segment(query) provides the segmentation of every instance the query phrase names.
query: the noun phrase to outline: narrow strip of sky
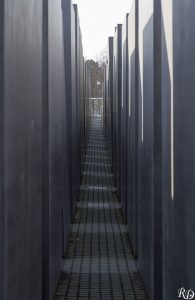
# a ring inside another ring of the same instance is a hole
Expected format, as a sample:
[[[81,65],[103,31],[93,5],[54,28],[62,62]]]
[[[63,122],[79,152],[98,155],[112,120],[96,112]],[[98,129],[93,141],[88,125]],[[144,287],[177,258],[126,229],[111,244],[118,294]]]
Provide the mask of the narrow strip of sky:
[[[84,57],[89,58],[95,59],[98,54],[104,49],[106,48],[107,44],[108,36],[113,36],[115,27],[118,23],[123,23],[126,13],[129,13],[132,4],[132,0],[73,0],[74,3],[78,4],[79,13],[81,26],[84,49]]]

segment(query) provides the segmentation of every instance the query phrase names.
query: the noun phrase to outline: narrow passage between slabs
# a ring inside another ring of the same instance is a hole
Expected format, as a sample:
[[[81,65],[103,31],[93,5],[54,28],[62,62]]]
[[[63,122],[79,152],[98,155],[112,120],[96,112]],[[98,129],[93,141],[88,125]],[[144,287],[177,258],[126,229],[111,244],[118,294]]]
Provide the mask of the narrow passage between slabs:
[[[112,172],[111,163],[107,149],[101,117],[93,117],[91,121],[90,132],[84,163],[82,184],[80,188],[80,195],[75,218],[64,263],[63,272],[59,282],[55,298],[56,300],[83,299],[90,299],[94,300],[99,299],[106,300],[113,299],[118,300],[122,299],[131,300],[146,300],[143,286],[136,265],[136,261],[133,256],[127,233],[127,228],[123,220],[122,213],[114,184],[114,178]]]

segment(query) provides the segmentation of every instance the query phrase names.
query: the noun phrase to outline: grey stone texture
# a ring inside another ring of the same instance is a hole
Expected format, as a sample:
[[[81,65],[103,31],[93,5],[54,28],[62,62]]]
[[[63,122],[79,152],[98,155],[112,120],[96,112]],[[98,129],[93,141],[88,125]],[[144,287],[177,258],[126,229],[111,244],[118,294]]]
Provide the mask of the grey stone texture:
[[[64,21],[61,0],[49,1],[45,0],[38,2],[33,0],[25,1],[0,1],[0,145],[0,299],[4,300],[33,299],[53,299],[62,267],[62,261],[65,251],[70,228],[70,168],[68,164],[68,156],[69,152],[67,132],[69,128],[68,109],[65,87],[65,83],[64,26]],[[75,17],[74,10],[72,5],[73,17]],[[71,29],[75,32],[75,26]]]
[[[125,117],[122,117],[124,112],[114,109],[111,113],[114,120],[110,132],[114,132],[115,140],[108,137],[109,143],[114,145],[113,165],[116,178],[121,178],[121,185],[117,187],[122,201],[123,197],[122,184],[123,170],[122,166],[118,176],[118,145],[120,149],[120,164],[124,164],[124,153],[122,149],[127,148],[127,217],[128,231],[134,253],[138,260],[138,264],[149,299],[177,299],[179,287],[195,290],[195,261],[194,257],[195,241],[193,232],[195,219],[194,214],[194,176],[195,164],[193,124],[194,114],[194,77],[195,69],[194,56],[195,44],[193,36],[193,21],[195,10],[195,5],[193,1],[172,1],[161,0],[139,1],[135,0],[132,5],[129,15],[128,38],[128,73],[122,79],[122,87],[128,80],[129,92]],[[113,74],[114,89],[114,96],[113,105],[116,106],[116,98],[117,86],[120,81],[115,67]],[[127,119],[127,129],[126,142],[123,138],[123,120],[126,116]],[[106,95],[106,107],[112,106],[108,91]],[[111,77],[107,70],[107,78],[106,83],[109,92],[109,81]],[[106,116],[106,125],[110,123],[110,117],[107,111]],[[124,49],[122,61],[126,63]],[[109,71],[109,63],[113,60],[109,58],[107,69]],[[125,28],[123,23],[123,40],[125,33]],[[121,128],[121,138],[117,133]]]

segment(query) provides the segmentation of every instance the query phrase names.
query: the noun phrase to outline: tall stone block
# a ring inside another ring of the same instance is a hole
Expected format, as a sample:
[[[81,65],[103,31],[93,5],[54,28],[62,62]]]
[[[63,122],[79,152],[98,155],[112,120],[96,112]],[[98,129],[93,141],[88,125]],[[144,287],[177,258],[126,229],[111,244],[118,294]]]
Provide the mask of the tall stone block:
[[[128,102],[129,80],[129,76],[128,69],[129,65],[128,42],[128,32],[129,28],[128,27],[129,15],[127,14],[124,21],[122,29],[122,87],[121,110],[121,131],[120,138],[121,136],[120,147],[121,155],[120,174],[120,197],[122,205],[123,213],[123,214],[126,221],[127,213],[127,145],[126,141],[127,133],[127,124],[128,106]]]
[[[119,23],[115,29],[114,44],[114,66],[113,70],[114,74],[114,88],[113,99],[114,112],[113,117],[115,121],[114,122],[114,133],[115,137],[114,144],[114,170],[116,178],[116,184],[118,189],[119,195],[120,193],[120,158],[121,160],[120,153],[120,147],[121,125],[121,111],[122,89],[122,25],[120,24]]]
[[[163,282],[164,300],[168,294],[170,298],[177,297],[177,290],[182,287],[195,290],[195,260],[194,256],[195,244],[194,231],[195,221],[194,217],[195,205],[194,201],[195,189],[194,183],[195,179],[194,126],[194,120],[195,104],[194,100],[195,94],[194,82],[195,72],[194,53],[195,49],[194,32],[194,25],[195,5],[194,1],[162,1],[162,82],[163,124]]]
[[[114,39],[113,37],[109,37],[108,42],[108,60],[106,65],[105,76],[105,107],[104,111],[105,121],[105,127],[107,144],[109,149],[110,156],[113,164],[113,121],[114,123],[113,116],[113,57]]]
[[[162,244],[162,230],[163,204],[162,181],[162,98],[161,83],[162,73],[161,44],[161,0],[157,0],[159,1],[154,1],[153,28],[153,39],[154,55],[153,60],[154,68],[153,81],[154,89],[153,96],[154,100],[153,105],[153,141],[154,175],[153,173],[154,180],[153,184],[154,204],[154,270],[153,268],[154,276],[154,299],[163,300],[163,294],[162,292],[163,288],[163,266],[162,255],[163,251]]]
[[[75,161],[74,167],[75,175],[74,182],[73,191],[75,202],[78,200],[79,187],[80,183],[80,104],[81,97],[80,99],[81,92],[80,77],[80,40],[81,36],[80,29],[80,22],[79,17],[78,8],[76,4],[74,4],[75,20],[75,66],[76,70],[75,89],[76,93],[75,112],[75,123],[73,135],[73,140],[75,156]]]
[[[3,149],[4,143],[4,98],[3,100],[4,92],[4,49],[3,45],[4,37],[4,1],[0,1],[0,99],[2,99],[0,102],[0,298],[3,299],[4,287],[4,147]]]
[[[74,216],[76,204],[75,193],[75,180],[76,176],[75,157],[76,153],[75,152],[75,141],[74,141],[76,129],[76,68],[76,51],[75,46],[76,48],[75,27],[75,13],[72,1],[70,0],[62,0],[63,14],[64,36],[64,44],[65,66],[66,96],[67,111],[66,118],[67,118],[68,134],[68,141],[67,139],[68,147],[69,166],[68,164],[69,171],[70,191],[71,220]]]
[[[137,5],[137,1],[134,1],[131,8],[129,15],[128,32],[128,50],[129,54],[128,61],[129,85],[129,91],[127,107],[128,107],[127,118],[127,180],[127,217],[128,229],[129,235],[135,256],[137,256],[138,252],[138,203],[137,188],[136,184],[137,180],[138,158],[138,135],[137,137],[138,129],[138,95],[137,91],[138,77],[138,36],[138,26],[137,21],[138,23],[137,12],[138,14]]]
[[[42,2],[32,1],[0,1],[0,92],[1,96],[0,107],[0,192],[0,276],[0,299],[41,299],[41,270],[42,244],[41,240],[42,210],[42,91]]]
[[[43,54],[44,64],[43,76],[44,82],[44,121],[43,119],[45,145],[44,146],[44,172],[45,176],[44,180],[43,211],[43,261],[42,265],[43,277],[43,299],[53,299],[55,293],[56,287],[62,267],[62,260],[64,248],[63,241],[68,234],[70,228],[64,228],[64,225],[70,223],[66,220],[70,216],[69,203],[70,199],[67,199],[67,169],[67,150],[66,145],[67,141],[66,134],[66,114],[65,81],[64,63],[63,20],[61,0],[45,2],[44,11],[44,56]],[[63,232],[67,229],[67,233]]]
[[[138,250],[139,256],[139,265],[145,284],[146,289],[150,299],[154,299],[154,288],[153,284],[154,276],[154,198],[154,140],[153,136],[154,132],[154,63],[154,46],[153,42],[154,30],[154,20],[153,16],[154,12],[154,0],[139,2],[138,11],[138,17],[139,21],[138,26],[139,50],[138,55],[138,86],[137,86],[139,95],[138,96],[139,108],[138,112],[139,124],[139,129],[137,133],[139,146],[139,170],[136,175],[136,179],[138,182],[137,187],[139,191],[138,202],[139,200],[139,246]]]

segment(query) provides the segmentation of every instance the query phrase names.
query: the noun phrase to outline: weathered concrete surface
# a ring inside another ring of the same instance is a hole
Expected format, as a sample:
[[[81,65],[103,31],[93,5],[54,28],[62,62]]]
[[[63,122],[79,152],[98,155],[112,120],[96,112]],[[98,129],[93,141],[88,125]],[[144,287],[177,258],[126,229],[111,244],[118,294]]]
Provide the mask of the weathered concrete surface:
[[[45,183],[44,188],[48,189],[48,194],[44,194],[44,196],[43,225],[43,299],[53,299],[56,287],[62,267],[62,259],[64,249],[63,240],[66,236],[62,226],[67,223],[63,218],[69,218],[70,214],[66,190],[67,176],[66,178],[67,159],[66,136],[66,125],[65,84],[64,59],[63,24],[63,19],[61,1],[58,0],[54,2],[49,2],[44,12],[46,16],[45,22],[47,27],[44,38],[46,52],[44,57],[47,61],[44,70],[44,78],[48,88],[44,105],[45,112],[44,126],[48,126],[48,130],[46,138],[48,146],[48,150],[46,154],[47,160],[46,162],[47,166],[48,177]]]
[[[194,84],[195,72],[194,51],[195,53],[194,26],[195,3],[192,1],[162,1],[162,92],[163,114],[163,283],[164,297],[177,298],[177,290],[182,287],[189,289],[195,290],[195,239],[194,234],[195,220],[194,216],[195,206],[194,198],[195,192],[195,167],[194,136],[195,88]]]
[[[73,133],[74,137],[75,149],[75,178],[74,193],[76,201],[78,200],[80,182],[81,178],[80,179],[81,161],[81,108],[83,101],[82,99],[84,98],[82,94],[83,89],[82,86],[83,76],[82,69],[83,59],[82,38],[80,24],[80,20],[79,15],[78,8],[77,4],[74,4],[75,16],[75,39],[76,67],[76,113],[75,132]]]
[[[32,0],[30,1],[1,2],[0,61],[0,92],[1,96],[0,119],[0,203],[0,271],[1,284],[0,289],[0,298],[4,300],[31,299],[53,299],[54,293],[61,269],[61,261],[69,231],[69,201],[68,197],[67,164],[66,115],[64,63],[63,26],[62,19],[61,0],[49,3],[45,1],[37,2]]]
[[[4,285],[4,191],[4,179],[3,181],[4,175],[4,153],[3,149],[4,143],[4,132],[3,128],[4,112],[4,101],[3,97],[4,91],[4,76],[3,72],[4,72],[3,68],[4,58],[3,37],[4,31],[4,2],[0,0],[0,99],[2,99],[0,102],[0,298],[3,299],[3,295],[4,291],[3,287]]]
[[[12,300],[26,299],[41,299],[41,259],[42,253],[41,249],[42,203],[42,82],[42,1],[19,1],[1,1],[0,8],[0,87],[1,98],[0,111],[0,170],[0,210],[1,226],[0,248],[0,269],[1,277],[0,298]]]
[[[120,152],[120,147],[121,125],[121,111],[122,89],[122,25],[118,24],[115,30],[114,43],[114,92],[113,96],[114,114],[113,116],[115,121],[114,122],[114,132],[115,136],[114,145],[114,170],[116,178],[116,183],[118,190],[119,195],[120,193],[120,163],[121,159]]]
[[[138,200],[136,182],[137,178],[138,160],[138,135],[137,137],[138,129],[138,116],[137,81],[137,53],[138,49],[137,42],[137,6],[135,0],[132,5],[131,10],[129,14],[128,34],[129,38],[128,40],[129,62],[129,95],[128,99],[127,130],[127,190],[127,217],[128,231],[135,257],[138,253]]]
[[[75,202],[76,201],[78,200],[79,187],[78,176],[79,160],[79,150],[80,152],[79,141],[80,137],[79,134],[80,126],[79,128],[78,112],[80,108],[80,92],[79,71],[79,50],[80,44],[79,46],[80,36],[80,22],[78,8],[77,4],[74,4],[75,18],[75,64],[76,72],[75,89],[76,93],[75,118],[75,130],[73,133],[75,157],[75,167],[74,165],[75,170],[74,187],[73,186]]]
[[[70,176],[69,175],[70,187],[70,198],[71,214],[71,218],[73,218],[75,211],[76,202],[75,195],[75,180],[76,176],[75,159],[75,144],[74,140],[76,131],[76,74],[76,48],[75,50],[76,45],[75,34],[76,34],[75,29],[75,13],[72,1],[70,0],[65,0],[62,2],[63,12],[64,36],[64,44],[65,66],[66,95],[67,112],[66,116],[68,129],[68,151],[69,163],[68,167]]]
[[[108,61],[106,67],[106,75],[105,90],[106,88],[105,95],[105,123],[106,139],[109,150],[109,152],[113,165],[113,121],[114,123],[113,116],[113,55],[114,43],[114,39],[113,37],[109,37],[108,42]]]
[[[54,1],[45,0],[38,2],[33,0],[25,1],[0,1],[0,150],[0,298],[4,300],[34,299],[53,299],[58,279],[61,271],[62,261],[69,232],[70,218],[70,193],[69,189],[72,182],[69,176],[68,154],[69,149],[67,135],[69,121],[67,117],[71,113],[74,126],[74,138],[72,158],[75,162],[75,188],[79,190],[80,170],[80,130],[84,117],[80,115],[82,107],[77,110],[76,92],[72,110],[67,105],[65,90],[65,80],[64,41],[62,4],[60,0]],[[78,40],[79,53],[78,58],[79,101],[83,99],[83,77],[84,71],[81,33],[79,27]],[[75,34],[75,11],[71,5],[72,18],[71,37],[73,41],[70,50],[76,54],[74,38]],[[75,59],[73,53],[70,68],[75,69]],[[73,70],[71,81],[76,82],[76,75]]]
[[[154,128],[153,107],[154,99],[153,95],[154,87],[154,65],[153,61],[154,57],[153,32],[154,28],[153,23],[154,0],[139,2],[138,13],[138,17],[139,21],[138,26],[139,46],[138,69],[138,86],[137,86],[139,94],[138,98],[139,106],[138,114],[139,122],[139,130],[138,134],[139,148],[139,171],[136,176],[138,181],[139,197],[138,195],[139,207],[139,222],[138,224],[139,240],[138,252],[139,266],[145,285],[148,294],[150,299],[154,299],[154,228],[154,166],[154,151],[153,144],[154,146],[153,132]]]
[[[194,151],[194,130],[195,92],[194,86],[195,70],[194,55],[195,45],[193,34],[193,20],[195,12],[195,5],[193,0],[183,1],[149,0],[151,1],[134,1],[129,16],[128,48],[129,54],[129,96],[127,106],[127,217],[129,235],[134,252],[138,259],[138,263],[149,299],[176,299],[178,295],[178,289],[182,288],[195,290],[195,260],[194,256],[195,242],[193,231],[195,224],[194,212],[195,208],[194,199],[195,190],[194,183],[195,156]],[[114,138],[113,165],[116,178],[121,180],[121,184],[117,187],[122,198],[122,177],[123,169],[121,164],[120,175],[118,175],[118,147],[121,147],[121,154],[120,158],[124,156],[122,136],[123,131],[121,126],[121,137],[117,134],[119,116],[123,116],[123,110],[118,110],[117,87],[118,83],[117,64],[116,53],[113,74],[114,95],[113,102],[114,109],[112,113],[114,121],[112,127]],[[109,76],[107,68],[107,89],[109,86]],[[126,77],[123,72],[123,86],[125,85]],[[123,63],[125,60],[125,56],[123,51]],[[115,50],[116,48],[116,33],[115,35]],[[107,110],[106,116],[110,115]],[[107,92],[107,102],[109,97]]]
[[[157,0],[159,1],[154,1],[153,27],[153,37],[154,55],[153,62],[154,66],[153,83],[154,86],[153,95],[154,100],[153,105],[153,143],[154,171],[153,175],[154,179],[153,185],[154,203],[154,267],[153,271],[154,285],[154,299],[163,300],[163,277],[162,246],[162,226],[163,228],[162,219],[163,212],[162,177],[162,96],[161,86],[162,70],[161,47],[161,38],[159,38],[161,29],[161,0]]]
[[[122,88],[121,111],[121,131],[120,138],[121,136],[120,146],[120,150],[121,154],[120,155],[121,159],[120,170],[121,175],[120,178],[120,199],[121,199],[123,214],[126,221],[127,218],[127,145],[126,141],[127,139],[127,124],[128,106],[128,102],[129,80],[129,75],[128,71],[129,65],[128,42],[128,21],[129,15],[127,14],[124,21],[122,29]]]

